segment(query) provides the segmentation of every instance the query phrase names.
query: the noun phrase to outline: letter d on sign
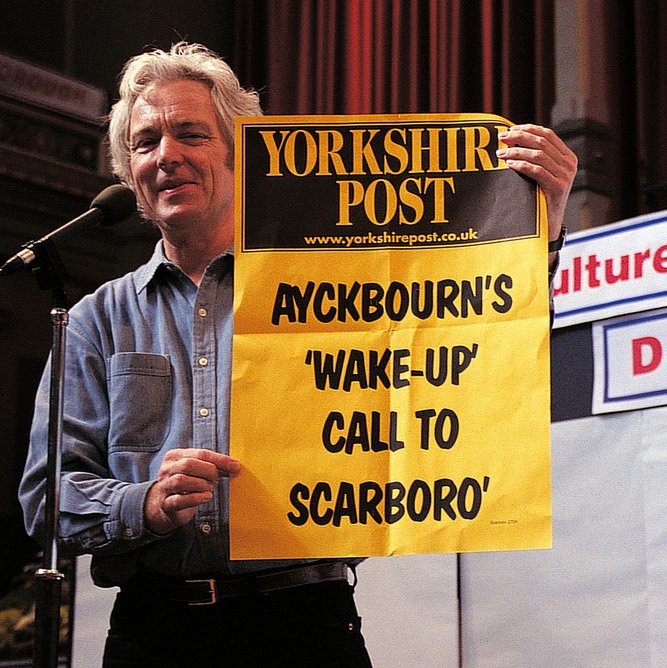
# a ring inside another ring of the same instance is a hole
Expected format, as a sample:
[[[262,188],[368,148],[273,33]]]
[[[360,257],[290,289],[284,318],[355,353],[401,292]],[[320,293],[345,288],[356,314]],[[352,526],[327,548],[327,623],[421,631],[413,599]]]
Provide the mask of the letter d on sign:
[[[660,365],[662,358],[662,346],[660,342],[657,338],[648,336],[632,340],[633,375],[638,375],[652,372]]]

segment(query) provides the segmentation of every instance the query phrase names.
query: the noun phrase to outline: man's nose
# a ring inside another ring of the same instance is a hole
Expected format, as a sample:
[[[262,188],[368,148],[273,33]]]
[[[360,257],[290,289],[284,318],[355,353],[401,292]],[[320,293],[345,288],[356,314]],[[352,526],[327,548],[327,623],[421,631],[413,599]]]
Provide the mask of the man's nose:
[[[183,162],[183,155],[178,141],[168,136],[163,136],[160,141],[158,153],[158,168],[168,171],[179,165]]]

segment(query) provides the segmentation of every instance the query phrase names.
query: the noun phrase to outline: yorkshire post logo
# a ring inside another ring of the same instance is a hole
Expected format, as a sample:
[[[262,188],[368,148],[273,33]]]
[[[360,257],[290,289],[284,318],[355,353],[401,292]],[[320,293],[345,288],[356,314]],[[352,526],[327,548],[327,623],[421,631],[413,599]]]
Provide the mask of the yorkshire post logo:
[[[311,116],[240,119],[237,123],[237,187],[241,191],[242,245],[243,252],[270,250],[370,250],[374,249],[460,246],[539,236],[536,187],[524,179],[525,188],[516,189],[517,178],[495,154],[499,146],[498,133],[509,128],[509,122],[496,116],[415,115],[407,116]],[[514,212],[530,210],[533,214],[518,220]]]

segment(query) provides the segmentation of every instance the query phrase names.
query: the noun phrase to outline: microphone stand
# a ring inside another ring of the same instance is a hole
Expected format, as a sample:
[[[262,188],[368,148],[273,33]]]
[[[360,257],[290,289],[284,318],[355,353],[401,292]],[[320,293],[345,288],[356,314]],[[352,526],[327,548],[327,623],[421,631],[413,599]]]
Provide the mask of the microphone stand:
[[[58,568],[58,555],[57,540],[58,534],[63,415],[63,394],[65,371],[66,329],[69,317],[64,282],[68,275],[53,242],[46,241],[35,247],[36,263],[33,273],[41,289],[51,290],[53,297],[53,306],[50,312],[52,336],[49,406],[45,522],[43,565],[35,573],[37,593],[36,602],[33,668],[56,668],[58,664],[62,581],[65,576]]]

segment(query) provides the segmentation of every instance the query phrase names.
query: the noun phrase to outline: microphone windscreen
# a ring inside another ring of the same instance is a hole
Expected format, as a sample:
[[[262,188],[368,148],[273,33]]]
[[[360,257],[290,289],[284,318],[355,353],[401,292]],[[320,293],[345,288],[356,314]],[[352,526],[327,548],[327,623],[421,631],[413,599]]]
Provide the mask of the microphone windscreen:
[[[106,188],[97,195],[91,203],[90,208],[97,208],[101,210],[103,215],[102,225],[107,226],[113,225],[124,220],[136,212],[136,199],[134,193],[129,187],[119,184],[115,184]]]

